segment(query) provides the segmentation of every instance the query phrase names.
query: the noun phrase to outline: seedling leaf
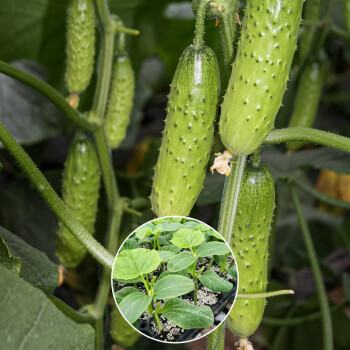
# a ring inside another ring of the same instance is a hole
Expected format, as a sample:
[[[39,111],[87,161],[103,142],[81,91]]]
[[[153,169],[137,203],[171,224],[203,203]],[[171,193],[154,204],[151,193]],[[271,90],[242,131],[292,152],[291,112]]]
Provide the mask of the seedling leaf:
[[[235,279],[237,279],[237,270],[235,266],[232,266],[228,268],[227,271],[230,276]]]
[[[167,270],[161,273],[158,279],[158,281],[163,278],[170,275],[172,276],[173,275],[179,275],[183,276],[187,278],[189,278],[189,274],[188,273],[185,269],[180,271],[174,272],[170,272],[172,271]]]
[[[190,229],[181,229],[174,234],[173,237],[170,242],[174,244],[176,246],[182,248],[191,248],[200,245],[205,239],[203,234],[201,231],[197,231]]]
[[[152,233],[152,227],[146,226],[144,226],[140,228],[135,232],[135,234],[138,239],[142,239],[148,235]]]
[[[233,286],[232,283],[229,282],[220,277],[213,271],[209,270],[199,277],[200,282],[206,287],[212,290],[212,291],[223,292],[227,292],[231,290]]]
[[[216,255],[224,255],[231,252],[230,251],[230,250],[226,243],[213,241],[204,244],[200,246],[197,252],[200,258],[201,257],[206,257]]]
[[[157,299],[165,299],[172,298],[186,294],[193,290],[194,290],[194,284],[191,279],[183,276],[177,275],[169,275],[157,281],[153,288],[155,293],[154,298]]]
[[[119,304],[122,300],[124,298],[128,295],[135,292],[139,292],[138,291],[136,288],[127,286],[128,287],[125,287],[116,292],[115,295],[116,302]]]
[[[169,299],[165,304],[162,310],[162,315],[172,322],[184,329],[202,328],[206,328],[211,326],[214,321],[214,317],[211,309],[207,306],[197,306],[190,304],[183,300],[178,298]]]
[[[170,251],[174,253],[174,254],[178,254],[176,253],[180,252],[181,248],[177,247],[173,245],[165,245],[161,247],[161,250],[166,251]]]
[[[161,258],[157,251],[142,248],[124,251],[122,256],[119,255],[116,259],[114,267],[114,274],[117,279],[121,279],[128,280],[133,279],[139,276],[147,274],[153,271],[158,267],[161,262]]]
[[[128,295],[123,299],[119,305],[120,310],[125,318],[131,323],[134,323],[142,314],[147,308],[152,301],[152,297],[146,295],[141,292],[137,291]]]
[[[170,258],[176,254],[170,251],[162,250],[160,251],[158,251],[158,253],[162,260],[162,262],[169,261]]]
[[[162,225],[163,227],[163,232],[169,232],[176,231],[183,228],[184,226],[184,225],[180,223],[176,223],[172,222],[174,223],[167,223]]]
[[[182,252],[178,254],[173,256],[169,261],[167,267],[168,270],[172,272],[177,272],[183,270],[194,263],[196,261],[196,257],[192,256],[190,253],[186,252]]]

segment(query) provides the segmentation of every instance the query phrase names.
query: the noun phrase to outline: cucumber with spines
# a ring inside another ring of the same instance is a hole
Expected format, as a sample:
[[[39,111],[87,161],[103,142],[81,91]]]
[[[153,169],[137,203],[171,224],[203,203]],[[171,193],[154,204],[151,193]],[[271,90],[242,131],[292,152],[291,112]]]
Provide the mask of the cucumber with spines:
[[[167,109],[167,114],[159,156],[155,169],[151,196],[152,208],[157,216],[174,215],[188,215],[192,208],[202,188],[214,136],[214,121],[216,116],[220,82],[218,64],[215,54],[210,48],[203,45],[204,6],[209,2],[201,2],[201,7],[198,13],[196,24],[196,32],[193,45],[186,48],[179,61],[171,86]]]
[[[71,0],[68,7],[67,30],[67,42],[66,46],[67,60],[67,64],[65,78],[67,88],[70,94],[78,94],[84,91],[87,87],[90,81],[93,71],[94,66],[95,44],[95,17],[93,0]]]
[[[237,54],[233,65],[230,79],[221,109],[219,129],[222,142],[232,154],[241,156],[250,154],[258,148],[274,125],[274,121],[282,102],[283,95],[285,90],[293,57],[296,47],[296,38],[300,24],[303,0],[297,0],[282,3],[276,0],[263,1],[248,1],[242,25],[241,39],[238,45]]]
[[[107,135],[111,148],[117,148],[125,138],[127,130],[130,120],[130,116],[133,104],[135,85],[135,81],[134,74],[130,58],[127,52],[123,50],[118,52],[114,65],[113,72],[113,78],[112,78],[110,95],[106,114],[105,125]]]
[[[235,256],[239,275],[239,285],[238,293],[243,294],[249,294],[262,293],[266,292],[267,280],[268,238],[270,233],[275,205],[275,191],[273,178],[270,171],[265,165],[248,162],[244,170],[238,201],[236,214],[233,231],[231,237],[230,245]],[[266,298],[258,298],[256,299],[237,299],[226,321],[226,327],[236,335],[244,339],[254,333],[260,324],[263,314],[266,302]]]
[[[62,199],[69,209],[86,229],[91,234],[93,234],[97,210],[101,174],[99,165],[99,161],[93,144],[85,135],[78,133],[70,147],[63,174],[62,191]],[[79,264],[86,254],[86,250],[80,243],[60,221],[59,224],[56,242],[56,254],[61,264],[67,267],[74,268]]]

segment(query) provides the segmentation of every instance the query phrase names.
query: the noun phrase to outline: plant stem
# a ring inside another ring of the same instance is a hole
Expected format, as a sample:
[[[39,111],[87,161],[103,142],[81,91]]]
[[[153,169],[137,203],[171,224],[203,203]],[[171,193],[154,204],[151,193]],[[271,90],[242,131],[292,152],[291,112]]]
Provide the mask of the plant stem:
[[[280,318],[274,317],[264,316],[262,320],[262,324],[270,325],[279,327],[280,326],[292,326],[319,319],[322,315],[321,312],[316,312],[312,313],[296,317],[288,318]],[[338,304],[331,307],[329,311],[334,312],[343,308],[346,304],[346,302],[345,302]]]
[[[260,156],[261,148],[260,146],[257,150],[252,153],[251,158],[251,162],[254,167],[259,167],[260,163]]]
[[[264,144],[278,144],[288,142],[303,142],[317,144],[341,150],[350,153],[350,138],[338,135],[328,132],[310,128],[298,127],[292,127],[294,128],[276,129],[271,131],[268,135],[264,141]]]
[[[232,171],[226,180],[222,199],[218,229],[219,232],[227,241],[230,245],[233,230],[236,211],[237,207],[240,188],[241,182],[246,161],[246,156],[240,157],[235,157],[236,163],[232,165]]]
[[[210,269],[214,261],[214,256],[213,256],[210,261],[208,266],[207,269],[208,271]]]
[[[291,178],[291,179],[295,184],[314,197],[319,200],[327,204],[343,208],[350,210],[350,203],[330,196],[323,193],[317,190],[309,185],[304,181],[300,180],[296,178]]]
[[[204,27],[205,19],[205,15],[206,9],[210,0],[202,0],[198,8],[196,16],[195,30],[193,43],[193,47],[198,50],[202,48],[203,46]]]
[[[225,321],[223,321],[216,329],[207,336],[207,345],[206,349],[209,350],[224,350],[225,338]]]
[[[198,278],[196,278],[198,277],[194,278],[194,287],[195,285],[194,294],[194,305],[197,305],[198,289]]]
[[[156,321],[159,331],[162,331],[163,330],[162,327],[159,317],[157,313],[154,313],[154,317]]]
[[[62,222],[73,235],[87,250],[97,260],[108,269],[112,269],[113,257],[101,244],[96,241],[80,223],[61,200],[43,175],[21,146],[17,143],[0,121],[0,140],[8,150],[43,198],[54,213]]]
[[[225,67],[227,71],[227,75],[230,76],[231,72],[231,65],[234,59],[234,42],[235,28],[235,24],[234,20],[235,14],[225,12],[219,19],[220,33],[222,45],[223,50],[222,48],[225,63]]]
[[[84,115],[79,113],[76,109],[72,108],[67,102],[64,96],[55,89],[48,84],[33,76],[11,65],[0,60],[0,72],[9,76],[33,88],[41,93],[46,97],[57,107],[73,122],[80,128],[86,130],[92,130],[96,127],[96,123],[92,121],[87,119]]]
[[[148,284],[144,278],[142,274],[141,277],[141,278],[143,282],[146,289],[148,295],[150,295],[150,291],[148,285]]]
[[[333,349],[333,336],[332,323],[328,299],[322,276],[320,267],[318,262],[317,257],[311,236],[308,227],[306,220],[303,214],[298,196],[293,184],[289,184],[289,188],[291,195],[299,220],[304,241],[309,258],[316,286],[322,316],[323,338],[323,347],[325,350],[329,350]]]
[[[68,317],[77,323],[91,323],[95,321],[95,318],[89,315],[86,315],[79,312],[75,310],[69,306],[61,300],[56,297],[52,295],[50,295],[46,296],[50,299],[53,304]]]
[[[274,297],[282,295],[287,295],[294,294],[294,291],[292,290],[279,290],[277,291],[261,293],[245,294],[237,294],[237,299],[254,299],[263,298]]]
[[[95,335],[95,350],[102,350],[103,348],[103,320],[102,318],[98,318],[94,323]]]

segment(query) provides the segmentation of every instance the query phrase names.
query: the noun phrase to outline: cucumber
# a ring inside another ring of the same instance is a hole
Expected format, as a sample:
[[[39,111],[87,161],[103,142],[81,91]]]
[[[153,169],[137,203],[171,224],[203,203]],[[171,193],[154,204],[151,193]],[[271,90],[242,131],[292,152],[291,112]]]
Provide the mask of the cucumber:
[[[154,174],[151,197],[152,208],[157,216],[176,215],[188,216],[202,188],[213,142],[214,132],[214,121],[216,116],[220,82],[218,64],[215,54],[210,48],[203,45],[203,38],[204,12],[197,16],[195,43],[186,48],[179,61],[171,86],[167,109],[167,113],[160,151]]]
[[[326,62],[318,61],[311,61],[306,66],[301,73],[300,79],[298,83],[297,91],[295,99],[293,114],[289,123],[289,127],[311,127],[314,123],[322,91],[325,76],[326,66]],[[287,143],[287,148],[290,150],[297,150],[305,144],[299,142]]]
[[[100,171],[98,158],[92,143],[84,134],[77,134],[70,147],[63,174],[62,193],[62,199],[69,209],[86,229],[91,234],[93,234],[98,202],[101,173]],[[67,267],[74,268],[79,264],[86,254],[86,250],[81,244],[68,230],[60,221],[59,223],[56,244],[56,254],[61,264]]]
[[[93,72],[95,49],[95,18],[93,0],[71,0],[68,8],[67,31],[67,42],[66,46],[67,58],[67,64],[65,78],[67,88],[70,94],[78,94],[84,91],[87,87],[90,81]]]
[[[299,30],[303,0],[287,1],[282,4],[276,0],[267,1],[250,1],[247,6],[242,26],[241,39],[238,46],[236,58],[234,62],[228,87],[222,104],[219,128],[222,142],[232,154],[241,156],[250,154],[258,148],[274,125],[274,121],[282,102],[296,45],[296,37]]]
[[[127,53],[125,51],[118,54],[114,65],[112,83],[105,123],[106,132],[111,148],[117,148],[124,139],[126,134],[127,128],[129,124],[131,111],[133,105],[133,101],[135,85],[134,73],[132,67],[130,59]]]
[[[275,204],[275,197],[274,182],[270,170],[264,165],[260,163],[259,165],[247,163],[244,171],[238,200],[236,216],[230,245],[236,259],[239,276],[239,282],[238,293],[246,294],[261,293],[266,292],[267,280],[268,238],[270,232]],[[241,338],[246,338],[255,332],[261,322],[266,302],[265,298],[257,299],[236,299],[233,307],[227,318],[226,327],[237,336]]]
[[[134,345],[140,336],[140,333],[135,330],[126,322],[124,318],[120,313],[117,307],[114,306],[111,312],[111,317],[110,334],[113,340],[120,346],[124,348]]]

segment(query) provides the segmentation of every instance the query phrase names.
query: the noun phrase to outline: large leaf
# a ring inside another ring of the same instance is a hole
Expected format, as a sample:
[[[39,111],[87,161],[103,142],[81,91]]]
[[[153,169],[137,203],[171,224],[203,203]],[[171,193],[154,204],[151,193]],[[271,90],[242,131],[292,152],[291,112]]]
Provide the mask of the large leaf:
[[[119,305],[120,310],[125,318],[131,323],[134,323],[142,314],[147,308],[152,301],[152,297],[146,295],[138,291],[128,295],[123,299]]]
[[[5,241],[0,232],[0,264],[7,268],[14,273],[18,275],[19,275],[21,267],[21,259],[18,257],[13,255]]]
[[[31,88],[16,80],[0,74],[0,120],[19,143],[27,145],[44,140],[61,133],[67,121],[64,115],[45,97]],[[45,80],[45,75],[41,67],[33,63],[20,61],[12,64],[17,67],[33,75],[42,80]]]
[[[176,246],[182,248],[189,248],[197,246],[201,244],[205,239],[203,234],[201,231],[197,231],[190,229],[180,229],[180,230],[176,232],[170,242],[174,244]]]
[[[175,255],[171,258],[170,259],[167,266],[167,269],[172,272],[177,272],[183,270],[191,265],[196,261],[196,257],[191,254],[188,252],[182,252],[180,253]]]
[[[57,350],[66,349],[94,349],[94,330],[89,324],[78,324],[74,322],[55,307],[42,291],[34,287],[1,265],[0,266],[0,298],[1,302],[0,321],[0,349],[13,350],[24,349],[28,350],[47,349]]]
[[[209,270],[199,277],[200,282],[206,287],[212,290],[212,291],[223,292],[228,292],[232,289],[233,285],[233,284],[225,280],[217,275],[214,271],[210,270]]]
[[[169,275],[157,281],[154,287],[154,299],[165,299],[172,298],[186,294],[193,290],[194,290],[194,283],[188,278],[183,276],[177,275]]]
[[[137,278],[137,277],[154,271],[162,261],[157,251],[140,248],[141,249],[136,249],[124,251],[122,255],[119,254],[115,261],[114,270],[114,274],[115,278],[127,280]]]
[[[163,316],[182,328],[186,329],[201,328],[206,328],[212,326],[214,321],[214,317],[211,309],[207,306],[197,306],[190,304],[183,300],[178,298],[170,299],[166,302],[162,311]]]
[[[206,257],[216,255],[225,255],[231,252],[231,251],[227,244],[222,242],[219,242],[214,241],[206,243],[205,243],[201,245],[198,249],[197,254],[201,257]]]
[[[44,291],[46,293],[51,295],[57,286],[59,275],[58,265],[50,261],[45,254],[32,247],[20,238],[16,236],[4,228],[0,227],[0,235],[4,238],[12,253],[20,258],[22,263],[20,274],[22,278],[34,286]]]

